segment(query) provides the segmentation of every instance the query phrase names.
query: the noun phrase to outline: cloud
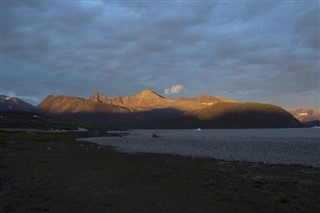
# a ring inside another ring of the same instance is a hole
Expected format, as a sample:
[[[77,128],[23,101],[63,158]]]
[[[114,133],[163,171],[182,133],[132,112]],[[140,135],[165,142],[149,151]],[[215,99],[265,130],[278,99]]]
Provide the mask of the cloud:
[[[170,88],[165,89],[164,92],[166,94],[179,94],[184,88],[184,86],[180,84],[176,84],[178,85],[175,85]]]
[[[319,48],[320,25],[318,17],[318,2],[276,2],[251,2],[241,3],[233,2],[223,3],[206,1],[197,3],[188,1],[129,2],[125,1],[52,1],[48,2],[34,1],[6,1],[2,3],[1,23],[2,45],[1,49],[3,81],[1,87],[21,97],[34,97],[40,100],[49,94],[60,94],[87,97],[97,90],[109,96],[132,95],[146,88],[161,92],[167,85],[175,85],[178,81],[189,87],[183,94],[190,97],[205,93],[217,96],[227,95],[231,98],[242,101],[253,100],[260,100],[286,106],[283,97],[296,97],[297,105],[307,99],[320,100],[313,94],[319,94],[319,76],[320,62]],[[176,94],[182,90],[169,88],[164,91],[168,94]],[[304,92],[308,92],[305,98],[301,98]]]

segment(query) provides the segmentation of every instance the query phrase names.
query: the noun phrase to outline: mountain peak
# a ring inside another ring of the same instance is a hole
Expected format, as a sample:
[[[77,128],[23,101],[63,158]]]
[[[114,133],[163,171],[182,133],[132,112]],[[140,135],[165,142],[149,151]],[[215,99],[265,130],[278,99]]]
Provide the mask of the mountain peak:
[[[219,98],[211,96],[207,94],[202,94],[198,96],[197,96],[191,99],[193,100],[201,102],[209,103],[213,102],[211,103],[215,103],[220,102]]]
[[[35,108],[34,106],[16,97],[11,97],[3,95],[0,95],[0,100],[1,104],[0,107],[0,111],[11,110],[29,111]]]
[[[5,95],[0,95],[0,101],[2,102],[6,100],[9,100],[11,98]]]
[[[90,96],[88,100],[96,102],[102,102],[101,98],[102,100],[104,96],[99,92],[94,93],[92,96]]]
[[[149,89],[145,89],[141,91],[137,94],[146,94],[155,93],[155,92]]]
[[[213,97],[207,94],[208,93],[203,93],[203,94],[196,96],[196,98],[199,97],[199,98],[202,97]]]
[[[135,95],[133,96],[136,97],[149,99],[160,98],[164,98],[164,97],[149,89],[146,89],[142,91]]]

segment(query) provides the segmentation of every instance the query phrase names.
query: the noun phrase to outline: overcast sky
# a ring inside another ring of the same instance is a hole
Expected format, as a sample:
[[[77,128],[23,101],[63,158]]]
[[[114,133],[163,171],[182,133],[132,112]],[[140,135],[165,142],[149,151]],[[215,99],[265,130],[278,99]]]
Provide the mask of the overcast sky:
[[[36,105],[49,94],[57,95],[61,94],[86,98],[98,90],[106,96],[115,96],[132,95],[147,88],[168,97],[190,97],[205,93],[214,96],[222,96],[242,101],[254,101],[275,104],[288,109],[299,107],[319,108],[320,78],[320,1],[314,1],[151,1],[49,1],[1,1],[1,93],[11,96],[17,96]]]

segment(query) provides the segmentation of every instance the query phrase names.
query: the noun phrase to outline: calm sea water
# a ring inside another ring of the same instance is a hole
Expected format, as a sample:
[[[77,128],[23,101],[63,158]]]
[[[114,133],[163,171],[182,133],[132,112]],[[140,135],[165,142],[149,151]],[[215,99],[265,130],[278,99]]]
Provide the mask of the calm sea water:
[[[141,136],[149,136],[155,134],[167,138],[188,138],[197,137],[195,138],[203,137],[207,138],[226,137],[252,137],[275,138],[316,138],[320,138],[320,128],[285,128],[281,129],[203,129],[199,131],[195,129],[136,129],[132,131],[132,133]]]
[[[294,128],[290,129],[204,129],[200,131],[189,129],[178,130],[168,129],[138,129],[132,130],[128,136],[122,137],[108,137],[84,138],[79,140],[94,142],[101,145],[116,146],[118,150],[130,153],[138,152],[155,153],[161,153],[187,156],[213,158],[218,159],[236,161],[261,162],[276,164],[285,164],[304,165],[320,167],[320,128]],[[154,134],[159,135],[158,139],[153,137]]]

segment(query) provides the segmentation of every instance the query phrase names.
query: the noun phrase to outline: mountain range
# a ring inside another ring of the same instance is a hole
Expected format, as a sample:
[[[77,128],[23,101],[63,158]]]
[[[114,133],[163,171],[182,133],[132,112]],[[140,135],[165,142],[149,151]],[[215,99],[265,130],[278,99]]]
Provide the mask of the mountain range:
[[[309,122],[317,120],[320,120],[320,112],[312,109],[305,109],[299,108],[301,109],[290,110],[289,112],[300,121],[303,122]]]
[[[158,94],[150,90],[144,90],[133,96],[127,96],[109,97],[97,92],[87,99],[78,97],[49,95],[35,108],[29,110],[39,113],[60,118],[81,121],[91,122],[105,124],[112,126],[118,126],[130,128],[232,128],[263,128],[302,127],[303,125],[287,111],[279,107],[273,105],[258,103],[243,103],[227,98],[210,96],[206,94],[191,98],[168,98]]]
[[[18,98],[14,97],[9,97],[4,95],[0,95],[0,111],[13,110],[26,111],[30,111],[35,109],[36,108],[32,105]]]
[[[179,98],[177,99],[164,97],[150,90],[144,90],[139,93],[133,96],[115,97],[106,97],[99,93],[97,93],[87,99],[97,103],[102,103],[125,107],[131,111],[143,111],[157,109],[172,108],[183,111],[187,111],[199,109],[218,103],[223,102],[237,102],[230,99],[214,97],[205,94],[192,98]]]
[[[301,109],[297,109],[289,111],[292,115],[306,126],[309,127],[320,126],[320,111],[317,111],[313,109],[307,109],[299,108]]]
[[[140,126],[146,127],[164,120],[173,119],[186,112],[197,110],[222,102],[236,102],[230,99],[213,97],[208,95],[203,95],[193,98],[167,98],[156,93],[150,90],[144,90],[135,95],[129,96],[107,97],[98,92],[94,94],[87,99],[77,97],[61,96],[49,96],[37,106],[39,112],[54,116],[62,117],[70,119],[95,122],[116,124],[129,125],[133,127]]]

